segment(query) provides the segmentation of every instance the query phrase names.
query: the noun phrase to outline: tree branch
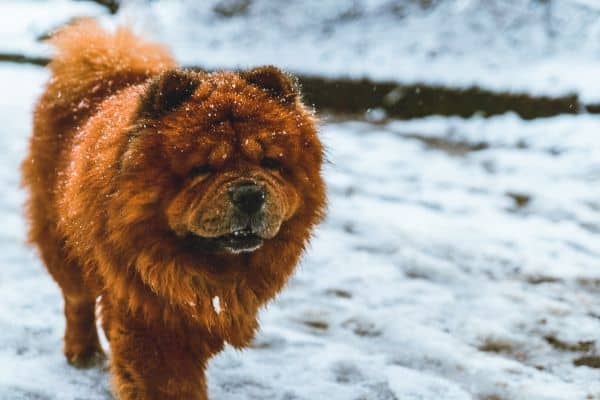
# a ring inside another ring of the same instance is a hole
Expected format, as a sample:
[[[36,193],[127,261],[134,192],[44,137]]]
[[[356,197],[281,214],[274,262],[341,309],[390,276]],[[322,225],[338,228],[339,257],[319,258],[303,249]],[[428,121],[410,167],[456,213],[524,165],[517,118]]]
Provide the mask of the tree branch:
[[[111,14],[116,14],[120,6],[120,0],[90,0],[105,7],[109,10]]]

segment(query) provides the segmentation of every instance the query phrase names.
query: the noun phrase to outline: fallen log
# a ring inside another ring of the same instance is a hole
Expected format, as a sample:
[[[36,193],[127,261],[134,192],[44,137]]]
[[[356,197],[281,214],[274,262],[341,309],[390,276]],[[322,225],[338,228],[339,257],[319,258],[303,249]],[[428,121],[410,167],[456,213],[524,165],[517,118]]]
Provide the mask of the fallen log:
[[[487,117],[513,111],[525,119],[554,116],[564,114],[576,114],[581,112],[600,113],[600,104],[582,104],[576,94],[552,97],[548,96],[536,96],[523,93],[497,92],[476,87],[458,88],[431,85],[422,83],[410,84],[389,81],[385,82],[363,79],[357,80],[345,78],[329,78],[297,74],[299,82],[302,87],[306,101],[319,110],[347,114],[363,114],[370,110],[381,110],[386,117],[406,119],[436,115],[469,117],[475,115]],[[43,66],[50,62],[49,58],[15,53],[0,53],[0,61]],[[196,66],[187,66],[187,68],[201,70]]]

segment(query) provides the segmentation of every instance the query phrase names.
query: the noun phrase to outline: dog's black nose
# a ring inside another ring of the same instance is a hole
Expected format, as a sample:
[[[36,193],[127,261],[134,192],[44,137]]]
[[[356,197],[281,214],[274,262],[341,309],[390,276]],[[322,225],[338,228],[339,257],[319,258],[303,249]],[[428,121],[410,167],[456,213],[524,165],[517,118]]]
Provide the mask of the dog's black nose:
[[[229,195],[235,207],[240,211],[246,214],[251,215],[256,213],[262,209],[265,201],[265,192],[262,187],[252,182],[245,182],[232,187],[229,192]]]

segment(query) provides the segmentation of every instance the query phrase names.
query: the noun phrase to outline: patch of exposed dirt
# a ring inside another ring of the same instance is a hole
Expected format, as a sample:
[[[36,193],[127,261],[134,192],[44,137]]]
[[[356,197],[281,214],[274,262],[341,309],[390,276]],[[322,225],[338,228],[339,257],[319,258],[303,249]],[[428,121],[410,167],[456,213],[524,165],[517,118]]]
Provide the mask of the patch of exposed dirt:
[[[470,152],[480,151],[489,148],[489,145],[483,142],[475,143],[471,143],[464,141],[454,141],[447,138],[431,137],[424,136],[417,134],[404,135],[404,137],[417,140],[423,143],[428,147],[432,149],[443,151],[448,154],[454,156],[463,156]]]
[[[563,341],[552,335],[544,336],[544,340],[553,347],[558,350],[564,351],[577,352],[587,352],[592,351],[595,347],[595,341],[579,341],[575,343],[570,343]]]
[[[590,356],[584,356],[577,358],[573,360],[573,364],[576,366],[586,366],[591,368],[600,369],[600,356],[596,355],[592,355]]]

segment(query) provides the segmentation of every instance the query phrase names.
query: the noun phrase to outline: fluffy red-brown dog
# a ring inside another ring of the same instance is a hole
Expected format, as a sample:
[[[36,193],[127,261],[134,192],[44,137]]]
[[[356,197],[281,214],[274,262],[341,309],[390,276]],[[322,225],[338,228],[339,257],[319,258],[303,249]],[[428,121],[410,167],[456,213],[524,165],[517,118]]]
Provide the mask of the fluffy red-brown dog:
[[[240,72],[195,72],[179,69],[166,48],[143,41],[124,28],[110,35],[89,19],[64,28],[50,39],[58,51],[50,66],[52,77],[36,108],[29,154],[23,164],[23,180],[30,193],[26,211],[30,222],[30,240],[37,245],[47,269],[63,290],[66,319],[64,355],[74,365],[85,365],[102,354],[95,325],[95,304],[99,298],[101,321],[111,346],[111,364],[115,391],[120,399],[207,399],[204,369],[209,358],[222,349],[225,341],[238,348],[248,345],[257,329],[256,312],[283,287],[303,252],[313,227],[322,217],[325,199],[321,170],[323,152],[312,116],[302,104],[293,78],[271,66]]]

